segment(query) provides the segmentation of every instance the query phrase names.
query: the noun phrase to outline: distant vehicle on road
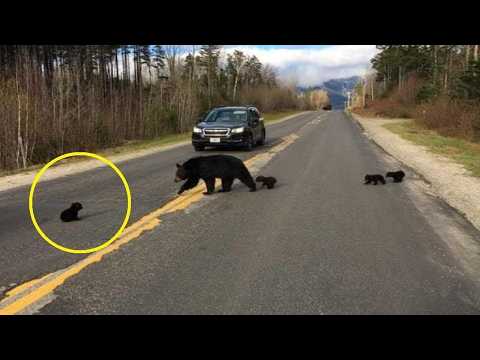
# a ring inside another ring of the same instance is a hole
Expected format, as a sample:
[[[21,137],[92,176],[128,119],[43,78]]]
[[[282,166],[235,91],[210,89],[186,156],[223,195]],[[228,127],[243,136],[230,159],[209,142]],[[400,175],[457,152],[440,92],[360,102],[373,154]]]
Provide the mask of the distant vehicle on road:
[[[257,108],[252,106],[241,106],[229,107],[224,106],[214,108],[193,128],[192,137],[192,145],[196,151],[202,151],[207,147],[238,146],[250,150],[256,145],[263,145],[265,142],[266,132],[263,120]]]
[[[323,107],[323,110],[328,111],[332,110],[332,105],[330,104],[326,105]]]

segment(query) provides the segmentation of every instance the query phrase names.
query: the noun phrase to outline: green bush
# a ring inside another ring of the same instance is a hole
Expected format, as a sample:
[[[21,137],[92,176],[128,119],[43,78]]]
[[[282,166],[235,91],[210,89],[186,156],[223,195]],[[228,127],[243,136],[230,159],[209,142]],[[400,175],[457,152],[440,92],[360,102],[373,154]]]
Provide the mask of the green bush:
[[[423,103],[430,101],[439,95],[439,89],[433,84],[429,83],[424,85],[419,89],[415,99],[418,104]]]

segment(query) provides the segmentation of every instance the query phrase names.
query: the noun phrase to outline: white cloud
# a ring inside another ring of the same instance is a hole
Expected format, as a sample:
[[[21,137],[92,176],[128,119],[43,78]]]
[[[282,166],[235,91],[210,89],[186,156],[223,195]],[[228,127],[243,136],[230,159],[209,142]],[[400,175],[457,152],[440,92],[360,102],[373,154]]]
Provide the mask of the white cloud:
[[[277,69],[281,79],[286,80],[293,80],[302,86],[310,86],[319,85],[328,80],[335,78],[349,77],[356,75],[363,75],[370,65],[370,60],[377,52],[375,45],[335,45],[316,48],[312,47],[298,48],[263,48],[258,46],[246,45],[224,48],[224,53],[230,53],[237,49],[249,55],[256,55],[262,63],[270,64]]]

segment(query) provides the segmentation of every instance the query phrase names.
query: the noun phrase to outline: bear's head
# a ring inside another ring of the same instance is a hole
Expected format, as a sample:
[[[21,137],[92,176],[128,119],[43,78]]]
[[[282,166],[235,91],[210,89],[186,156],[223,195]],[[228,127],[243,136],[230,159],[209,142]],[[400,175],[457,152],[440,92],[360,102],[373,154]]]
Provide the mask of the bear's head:
[[[72,202],[71,209],[78,211],[81,211],[79,210],[83,209],[83,207],[81,203],[77,202],[73,203]]]
[[[186,180],[188,176],[188,174],[184,166],[177,163],[177,165],[176,163],[177,169],[175,178],[175,182],[178,182]]]

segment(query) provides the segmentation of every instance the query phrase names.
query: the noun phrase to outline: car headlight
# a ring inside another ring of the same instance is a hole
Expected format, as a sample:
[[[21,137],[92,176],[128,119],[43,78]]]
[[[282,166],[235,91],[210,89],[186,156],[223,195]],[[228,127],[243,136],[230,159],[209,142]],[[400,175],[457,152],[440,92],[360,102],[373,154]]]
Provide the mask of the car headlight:
[[[243,133],[244,131],[244,127],[239,127],[241,128],[236,128],[232,129],[232,131],[230,132],[238,134],[239,133]]]
[[[202,133],[202,129],[197,127],[194,127],[193,129],[193,133]]]

